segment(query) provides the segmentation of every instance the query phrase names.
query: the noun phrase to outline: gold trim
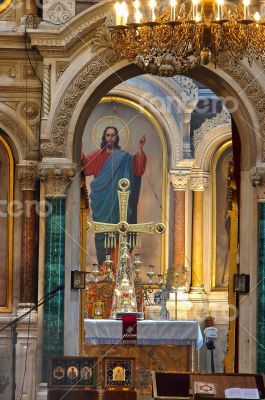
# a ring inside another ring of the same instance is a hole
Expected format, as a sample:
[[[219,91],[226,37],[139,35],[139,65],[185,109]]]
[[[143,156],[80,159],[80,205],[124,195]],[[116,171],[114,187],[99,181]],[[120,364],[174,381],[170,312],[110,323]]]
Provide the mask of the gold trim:
[[[81,243],[80,252],[80,271],[86,271],[86,251],[85,247],[87,242],[87,224],[89,212],[89,206],[86,199],[82,198],[82,193],[81,186],[86,185],[86,179],[83,175],[81,178],[80,193],[80,245]],[[85,290],[80,291],[81,296],[80,307],[80,316],[81,316],[79,325],[80,333],[79,338],[80,336],[79,349],[82,356],[84,353],[83,349],[84,337],[84,308]]]
[[[12,278],[13,278],[12,273],[13,251],[13,218],[9,212],[8,217],[8,275],[7,298],[7,307],[0,307],[0,313],[6,313],[12,311],[12,289],[13,285]],[[7,152],[9,160],[9,193],[8,202],[9,204],[13,202],[14,180],[14,162],[12,153],[10,147],[4,138],[0,134],[0,141],[3,145]]]
[[[0,13],[7,8],[10,4],[12,0],[5,0],[1,6],[0,4]]]
[[[215,152],[212,162],[212,183],[213,181],[212,188],[212,236],[213,240],[212,247],[211,273],[211,290],[218,291],[227,292],[227,288],[225,286],[224,288],[220,287],[216,287],[216,170],[219,159],[225,150],[232,146],[232,139],[229,140],[222,144],[220,148]]]

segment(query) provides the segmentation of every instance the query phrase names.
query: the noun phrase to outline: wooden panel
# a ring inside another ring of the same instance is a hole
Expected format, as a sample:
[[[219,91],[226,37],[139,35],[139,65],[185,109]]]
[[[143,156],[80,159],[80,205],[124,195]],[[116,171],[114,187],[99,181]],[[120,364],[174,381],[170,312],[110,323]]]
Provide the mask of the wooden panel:
[[[109,345],[99,345],[95,346],[87,344],[84,344],[84,356],[96,357],[100,360],[104,358],[107,354],[107,357],[118,357],[135,358],[135,386],[139,399],[144,398],[145,395],[150,396],[152,391],[151,384],[151,370],[173,371],[184,372],[191,372],[191,346],[147,346],[149,345],[141,346],[119,345],[115,346]],[[98,372],[98,385],[104,388],[104,368],[99,365]]]
[[[262,398],[265,395],[264,390],[263,381],[261,385],[258,379],[259,375],[231,374],[195,374],[190,376],[190,387],[193,391],[195,381],[215,383],[217,387],[217,391],[216,398],[224,398],[224,389],[234,387],[245,388],[258,388],[261,392]]]
[[[103,400],[137,400],[137,395],[135,391],[120,391],[114,390],[116,391],[105,391],[103,394]]]
[[[195,381],[204,382],[210,382],[216,384],[217,390],[217,396],[213,399],[218,400],[224,399],[224,390],[230,387],[253,388],[257,388],[260,394],[260,398],[265,398],[265,394],[263,376],[260,374],[186,374],[174,372],[175,373],[158,372],[152,371],[152,380],[154,396],[154,400],[171,400],[189,398],[193,392]],[[201,398],[203,397],[196,396],[193,398]]]
[[[98,391],[90,391],[82,389],[78,390],[69,390],[49,389],[48,392],[48,400],[61,400],[62,398],[65,400],[98,400],[99,396]]]

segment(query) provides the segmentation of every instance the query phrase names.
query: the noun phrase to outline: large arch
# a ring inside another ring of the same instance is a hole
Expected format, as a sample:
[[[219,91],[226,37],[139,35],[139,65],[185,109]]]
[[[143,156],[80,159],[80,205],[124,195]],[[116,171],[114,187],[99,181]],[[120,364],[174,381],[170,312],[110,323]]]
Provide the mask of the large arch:
[[[80,156],[82,136],[86,122],[98,101],[117,85],[123,81],[141,74],[140,70],[135,65],[123,60],[112,50],[103,30],[97,32],[97,28],[102,28],[105,16],[109,17],[112,12],[113,0],[106,0],[78,15],[66,27],[61,29],[57,37],[46,29],[42,31],[31,33],[32,43],[37,46],[44,56],[44,63],[50,63],[49,57],[55,57],[55,53],[59,51],[69,59],[69,65],[61,76],[52,92],[50,112],[46,121],[42,127],[41,148],[43,158],[52,163],[54,159],[66,159],[70,162],[80,162]],[[232,97],[237,100],[238,106],[233,115],[239,131],[242,147],[242,211],[247,210],[247,203],[250,199],[250,205],[246,213],[241,212],[242,226],[250,227],[251,232],[257,232],[257,225],[256,200],[249,183],[249,169],[264,160],[262,141],[264,133],[262,127],[265,121],[262,111],[265,91],[259,79],[255,79],[253,70],[247,65],[242,62],[235,66],[227,54],[220,58],[220,65],[216,68],[212,65],[195,70],[191,73],[192,77],[205,84],[221,97]],[[255,234],[248,241],[245,234],[242,240],[242,249],[241,254],[243,272],[249,273],[250,265],[256,265],[257,252],[255,248]],[[255,369],[254,346],[244,347],[247,338],[240,344],[244,350],[242,358],[243,370],[249,369],[249,360],[251,356],[251,370]],[[256,305],[252,302],[251,307],[253,311],[250,318],[244,322],[248,329],[255,324],[255,309]],[[90,41],[88,46],[84,41],[88,35]],[[75,226],[76,235],[78,238],[78,227]],[[79,42],[74,38],[77,31]],[[79,260],[74,260],[77,266]],[[259,70],[259,65],[254,67]]]
[[[78,153],[77,148],[81,146],[81,133],[84,127],[85,121],[100,98],[122,81],[137,76],[142,72],[134,65],[122,59],[111,49],[108,34],[104,28],[104,14],[109,22],[113,15],[112,4],[111,0],[106,0],[76,16],[69,24],[71,35],[66,28],[62,28],[56,42],[50,38],[54,37],[54,32],[50,34],[45,29],[46,39],[43,38],[43,32],[31,33],[33,43],[45,54],[45,49],[57,47],[57,49],[68,48],[73,40],[75,30],[78,26],[78,33],[79,43],[72,43],[72,47],[75,48],[75,57],[71,54],[71,64],[62,75],[54,94],[51,106],[52,111],[49,116],[43,136],[42,151],[44,157],[60,157],[78,161]],[[259,136],[263,135],[262,128],[263,118],[261,111],[264,91],[259,80],[254,77],[254,70],[242,62],[235,66],[229,55],[224,54],[220,59],[219,65],[216,69],[213,64],[193,71],[191,76],[204,83],[218,95],[222,97],[234,97],[238,103],[238,109],[232,114],[237,125],[242,143],[245,143],[242,155],[243,170],[255,165],[256,157],[262,162],[263,154]],[[85,42],[82,38],[87,38],[89,29],[89,43]],[[73,147],[69,146],[72,141]]]

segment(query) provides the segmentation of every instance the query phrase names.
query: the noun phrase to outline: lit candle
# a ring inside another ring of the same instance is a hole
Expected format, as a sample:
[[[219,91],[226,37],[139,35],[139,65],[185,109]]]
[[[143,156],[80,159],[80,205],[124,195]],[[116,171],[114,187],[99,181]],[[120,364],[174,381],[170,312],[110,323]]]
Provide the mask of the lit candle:
[[[171,21],[175,21],[175,14],[176,0],[170,0],[171,12]]]
[[[155,13],[156,1],[154,0],[150,0],[149,3],[150,10],[150,14],[151,22],[154,22],[155,20]]]
[[[143,16],[142,17],[142,13],[138,10],[138,11],[135,16],[135,22],[139,24],[140,24]]]
[[[129,15],[127,5],[125,1],[123,1],[121,5],[121,25],[125,25],[127,24],[128,16]]]
[[[193,3],[193,20],[197,20],[196,19],[198,12],[198,0],[194,0],[192,1]]]
[[[140,8],[140,4],[139,0],[135,0],[134,3],[134,22],[136,23],[140,23],[141,21],[142,15],[139,9]]]
[[[217,0],[218,6],[218,11],[217,20],[219,20],[219,21],[223,19],[223,12],[222,10],[223,0]]]
[[[116,25],[121,25],[121,6],[120,2],[116,2],[115,6],[116,16]]]
[[[244,20],[248,20],[249,18],[249,10],[250,0],[244,0]]]
[[[261,17],[259,12],[255,12],[254,17],[255,21],[258,22],[260,21]]]

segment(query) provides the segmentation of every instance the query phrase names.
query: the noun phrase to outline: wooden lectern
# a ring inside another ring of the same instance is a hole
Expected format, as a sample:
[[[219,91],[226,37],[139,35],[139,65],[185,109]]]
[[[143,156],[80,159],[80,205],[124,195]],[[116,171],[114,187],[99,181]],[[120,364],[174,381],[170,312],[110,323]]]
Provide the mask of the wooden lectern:
[[[166,372],[158,372],[152,371],[152,387],[154,400],[168,400],[202,398],[194,394],[194,386],[195,382],[206,382],[215,384],[217,393],[215,397],[206,397],[209,399],[221,400],[225,399],[224,394],[225,389],[234,387],[239,388],[258,388],[260,399],[265,399],[265,393],[264,382],[262,374],[222,374],[218,373],[208,374],[202,374],[194,373],[190,374],[186,373]]]

